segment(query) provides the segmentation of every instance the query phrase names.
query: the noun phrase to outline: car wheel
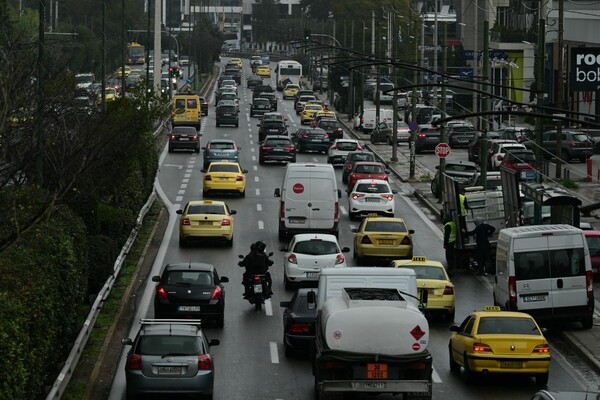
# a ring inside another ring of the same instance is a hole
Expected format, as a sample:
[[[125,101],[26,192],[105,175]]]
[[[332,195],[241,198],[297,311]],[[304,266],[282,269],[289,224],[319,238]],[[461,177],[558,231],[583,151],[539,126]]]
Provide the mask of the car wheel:
[[[254,117],[254,114],[251,110],[250,115],[250,117]]]
[[[392,145],[392,141],[390,137],[386,137],[386,144],[391,145]]]
[[[169,154],[170,153],[174,152],[173,151],[173,150],[170,146],[168,149]]]
[[[356,217],[355,213],[349,212],[349,217],[350,221],[354,220]]]
[[[446,315],[446,320],[449,322],[453,322],[455,318],[455,309],[452,309],[454,310],[448,312]]]
[[[263,158],[259,158],[259,163],[260,165],[264,165],[265,162]]]
[[[292,290],[292,285],[289,281],[286,274],[284,272],[284,279],[283,277],[285,290]]]
[[[207,197],[208,196],[208,192],[207,190],[203,190],[202,193],[203,197]]]
[[[280,230],[278,232],[278,237],[279,241],[286,241],[287,237],[286,233],[284,231]]]
[[[220,124],[217,120],[216,125],[216,127],[220,127]]]
[[[179,247],[186,247],[186,243],[185,239],[180,236],[179,239]]]
[[[284,341],[284,354],[286,358],[290,358],[293,354],[293,351],[291,347]]]
[[[585,163],[587,159],[587,157],[585,156],[581,156],[583,157],[579,157],[579,161],[582,163]]]
[[[591,329],[593,326],[593,315],[589,315],[583,318],[582,319],[581,321],[583,329]]]
[[[194,149],[195,154],[196,153],[199,153],[201,151],[199,150],[201,149],[198,148]]]
[[[330,164],[332,163],[332,161],[328,156],[327,161],[327,163]]]
[[[563,157],[566,162],[570,162],[572,158],[572,156],[569,151],[565,151],[563,148],[562,155]]]
[[[475,374],[470,368],[466,354],[464,354],[464,377],[466,382],[469,383],[472,381],[475,375]]]
[[[544,373],[538,374],[535,375],[536,385],[542,387],[547,385],[549,376],[548,372]]]
[[[240,197],[245,197],[245,189],[240,193]]]
[[[437,197],[437,182],[435,179],[431,181],[431,185],[430,186],[432,194],[436,197]]]
[[[215,323],[216,327],[221,328],[224,326],[224,315],[220,315],[215,321]]]
[[[449,366],[450,370],[452,373],[456,373],[460,372],[461,366],[454,360],[452,356],[452,351],[450,343],[448,347],[449,353]]]
[[[296,161],[296,157],[295,157],[289,162],[295,163]]]
[[[239,122],[236,122],[235,125],[235,127],[239,127]]]

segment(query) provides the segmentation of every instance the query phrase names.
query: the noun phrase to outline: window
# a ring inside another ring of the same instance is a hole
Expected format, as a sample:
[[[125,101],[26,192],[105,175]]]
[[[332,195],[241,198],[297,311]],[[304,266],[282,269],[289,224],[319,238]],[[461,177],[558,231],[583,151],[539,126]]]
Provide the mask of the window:
[[[372,232],[407,232],[406,226],[402,223],[397,221],[370,221],[366,223],[365,231]]]
[[[224,209],[222,205],[214,204],[211,205],[205,204],[201,205],[193,205],[188,208],[187,214],[210,214],[221,215],[225,214]]]
[[[586,236],[586,239],[591,257],[600,256],[600,236]]]
[[[550,273],[553,278],[571,277],[578,276],[585,276],[585,260],[583,250],[583,248],[568,248],[570,249],[550,250],[549,253],[549,257],[551,261],[550,268],[551,272]]]
[[[465,326],[464,325],[464,330],[463,333],[470,336],[473,330],[473,327],[476,319],[475,317],[471,317],[470,320],[464,322],[467,322]],[[463,326],[463,325],[461,325],[461,329]]]
[[[175,108],[178,109],[185,108],[185,99],[176,99],[175,102]]]
[[[174,271],[168,274],[167,280],[167,284],[177,284],[200,285],[207,285],[212,284],[211,276],[209,272],[201,271]]]
[[[240,171],[238,165],[224,164],[210,164],[208,172],[228,172],[239,173]]]
[[[427,266],[409,266],[416,274],[418,279],[426,279],[441,280],[445,281],[446,277],[441,269],[437,267]]]
[[[188,99],[187,102],[187,108],[194,109],[196,109],[198,107],[196,99]]]
[[[332,242],[325,241],[319,240],[309,240],[311,241],[297,242],[293,250],[294,252],[303,254],[312,255],[323,255],[334,254],[338,253],[338,247],[336,243]]]
[[[527,335],[535,335],[537,336],[541,334],[534,322],[530,318],[506,317],[483,317],[479,319],[478,334],[504,334]]]
[[[356,188],[355,192],[366,193],[389,193],[391,192],[388,186],[384,184],[359,184]]]
[[[515,253],[514,257],[515,269],[515,276],[517,280],[541,279],[550,277],[550,273],[548,257],[548,252],[544,251],[533,251],[531,252],[525,252]]]
[[[357,150],[358,146],[356,143],[348,142],[342,142],[337,144],[337,149],[341,151],[353,151]]]
[[[203,354],[201,342],[196,337],[186,336],[176,336],[166,335],[162,336],[156,335],[144,335],[140,337],[137,353],[143,355],[152,355],[159,356],[167,354],[188,355]]]

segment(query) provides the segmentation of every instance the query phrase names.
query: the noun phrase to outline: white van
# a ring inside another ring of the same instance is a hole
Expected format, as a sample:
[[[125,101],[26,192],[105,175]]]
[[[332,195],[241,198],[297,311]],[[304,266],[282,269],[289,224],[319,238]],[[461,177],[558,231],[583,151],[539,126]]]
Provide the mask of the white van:
[[[496,274],[493,292],[495,304],[507,310],[527,312],[539,320],[580,320],[586,330],[593,326],[594,299],[591,261],[587,244],[583,231],[570,225],[536,225],[502,229],[499,233],[496,252]]]
[[[284,240],[289,236],[297,233],[310,232],[323,232],[338,236],[339,206],[339,198],[341,198],[341,192],[337,187],[335,172],[331,164],[306,163],[292,163],[287,165],[282,187],[275,189],[274,197],[280,197],[279,224],[279,240]]]
[[[369,133],[375,128],[376,124],[376,108],[370,108],[364,110],[361,120],[361,124],[363,133]],[[388,109],[380,108],[379,117],[379,122],[389,121],[393,121],[393,109]]]

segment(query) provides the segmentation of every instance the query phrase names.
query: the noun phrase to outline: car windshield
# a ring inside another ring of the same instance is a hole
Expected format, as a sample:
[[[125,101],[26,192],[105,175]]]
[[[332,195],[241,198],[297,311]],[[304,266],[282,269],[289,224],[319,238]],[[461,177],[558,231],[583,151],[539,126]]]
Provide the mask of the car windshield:
[[[208,285],[212,284],[212,280],[211,276],[212,274],[208,271],[171,271],[168,275],[166,281],[167,284],[177,284],[200,285]]]
[[[389,187],[385,184],[379,183],[366,183],[362,184],[358,184],[355,190],[356,192],[365,193],[390,193]]]
[[[280,128],[284,127],[284,123],[281,121],[264,121],[263,126],[263,127],[270,128]]]
[[[222,112],[232,113],[236,111],[236,107],[234,106],[230,106],[222,105],[220,106],[219,107],[219,111]]]
[[[210,149],[225,150],[231,150],[235,149],[235,145],[233,143],[227,142],[211,142],[209,146]]]
[[[406,227],[403,222],[395,221],[368,221],[366,224],[365,231],[372,232],[407,232]]]
[[[293,252],[302,254],[311,255],[319,255],[338,254],[338,247],[336,243],[327,241],[319,240],[310,240],[308,241],[297,242],[293,248]]]
[[[208,172],[229,172],[238,173],[240,172],[239,167],[238,165],[226,164],[210,164]]]
[[[268,99],[264,98],[257,98],[254,103],[256,104],[254,105],[269,105],[270,103]]]
[[[282,116],[279,114],[265,114],[263,118],[263,121],[280,120],[282,120]],[[266,99],[265,99],[265,100],[269,101]]]
[[[410,266],[411,269],[414,270],[417,276],[417,279],[424,279],[443,280],[447,279],[444,273],[441,268],[428,266]]]
[[[140,338],[136,354],[160,356],[171,354],[169,355],[195,355],[203,353],[201,344],[195,336],[178,336],[165,333],[164,335],[142,335]]]
[[[221,215],[225,214],[224,206],[219,204],[202,204],[198,205],[190,205],[187,211],[187,214],[210,214]]]
[[[473,165],[459,164],[454,164],[448,163],[445,168],[445,171],[466,172],[475,172],[477,171],[477,167]]]
[[[480,317],[477,333],[480,334],[504,334],[527,335],[534,335],[539,336],[541,334],[534,322],[531,318],[507,317]]]
[[[383,174],[384,170],[382,166],[374,165],[357,165],[355,169],[354,173],[375,174]]]
[[[354,151],[358,149],[358,144],[354,142],[339,142],[336,144],[336,148],[341,151]]]
[[[191,127],[174,127],[171,133],[176,135],[181,134],[195,135],[197,133],[196,132],[195,128]]]

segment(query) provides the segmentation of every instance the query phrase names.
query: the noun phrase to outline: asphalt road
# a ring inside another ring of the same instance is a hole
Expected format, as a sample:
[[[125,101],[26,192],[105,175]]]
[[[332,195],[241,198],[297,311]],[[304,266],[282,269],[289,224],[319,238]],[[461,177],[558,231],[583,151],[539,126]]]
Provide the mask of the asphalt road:
[[[289,359],[284,357],[282,341],[282,311],[278,302],[290,299],[292,292],[283,289],[283,254],[277,250],[279,244],[277,230],[278,199],[273,196],[274,189],[282,184],[284,165],[258,165],[257,119],[248,117],[251,92],[242,85],[239,89],[241,101],[240,127],[215,127],[213,106],[202,123],[202,144],[212,138],[231,138],[242,148],[241,163],[248,170],[246,198],[225,197],[231,209],[237,210],[233,248],[210,245],[180,249],[178,245],[177,218],[175,212],[188,201],[202,198],[202,153],[167,153],[166,147],[161,156],[157,188],[170,213],[170,220],[150,276],[159,274],[165,264],[173,262],[199,261],[215,264],[221,276],[228,276],[231,281],[226,284],[226,312],[224,328],[205,327],[208,337],[220,339],[221,345],[213,349],[216,370],[215,399],[272,399],[277,400],[312,399],[314,383],[308,358],[300,356]],[[434,398],[491,399],[528,399],[538,390],[533,380],[526,377],[502,376],[485,377],[468,386],[461,377],[450,374],[448,363],[449,323],[431,320],[430,350],[434,360]],[[259,239],[265,241],[268,251],[273,251],[275,264],[271,269],[275,294],[259,314],[242,298],[241,269],[237,265],[237,254],[247,254],[251,243]],[[433,222],[412,199],[403,194],[395,198],[397,214],[414,230],[414,255],[424,255],[431,259],[443,260],[442,238],[438,223]],[[553,351],[549,387],[554,390],[574,390],[598,386],[598,377],[589,375],[580,361],[567,350],[561,351],[558,344],[551,343]],[[491,287],[483,280],[467,272],[459,272],[453,278],[457,294],[456,322],[460,323],[470,311],[491,304]],[[358,222],[348,220],[347,202],[344,197],[341,201],[340,246],[354,247],[352,229]],[[154,284],[149,280],[138,296],[138,308],[134,320],[153,315],[152,299]],[[125,399],[124,349],[110,395],[111,399]],[[301,125],[293,109],[291,100],[282,100],[279,92],[279,111],[287,115],[291,132]],[[325,154],[298,154],[298,162],[325,162]],[[402,193],[404,185],[392,178],[392,185]],[[139,327],[134,325],[129,337],[134,337]],[[338,169],[338,187],[344,189]],[[245,66],[243,80],[251,71]],[[355,265],[349,252],[349,265]],[[270,85],[276,85],[273,77]]]

